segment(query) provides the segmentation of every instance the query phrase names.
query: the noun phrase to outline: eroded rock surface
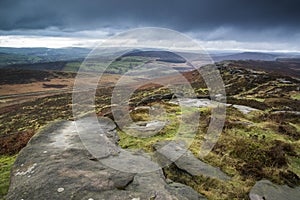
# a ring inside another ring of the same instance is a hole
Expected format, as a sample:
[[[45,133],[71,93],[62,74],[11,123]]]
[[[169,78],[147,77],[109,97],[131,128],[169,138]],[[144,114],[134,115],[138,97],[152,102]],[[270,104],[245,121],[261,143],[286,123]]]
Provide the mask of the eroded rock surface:
[[[162,141],[164,142],[159,142],[153,146],[156,150],[156,154],[160,163],[163,165],[166,165],[170,163],[174,163],[178,168],[184,171],[193,176],[203,176],[218,179],[225,181],[230,180],[230,177],[228,176],[224,173],[218,168],[207,164],[203,162],[197,158],[188,150],[184,147],[184,144],[173,141]]]
[[[232,105],[233,107],[237,109],[244,114],[247,114],[253,111],[258,111],[258,109],[252,108],[248,106],[238,105]]]
[[[145,138],[150,137],[155,135],[162,129],[163,129],[166,124],[166,122],[155,120],[151,121],[142,121],[133,123],[128,126],[124,128],[125,131],[131,133],[132,136],[139,137],[143,137]]]
[[[300,187],[298,187],[292,188],[286,185],[277,185],[267,180],[262,180],[257,182],[251,190],[249,196],[251,200],[299,200],[300,196]]]
[[[11,185],[7,197],[8,200],[22,199],[26,200],[45,199],[58,199],[62,200],[66,199],[111,199],[115,200],[138,199],[205,199],[191,188],[182,184],[171,182],[166,182],[165,178],[161,169],[144,173],[131,173],[118,170],[108,166],[107,164],[116,164],[118,160],[125,158],[124,169],[132,167],[133,164],[139,167],[139,165],[156,167],[157,164],[150,159],[142,155],[132,154],[128,151],[124,151],[116,145],[118,138],[115,129],[115,125],[107,119],[101,118],[99,122],[102,129],[101,134],[105,134],[107,140],[112,146],[115,145],[113,151],[104,151],[109,154],[101,158],[90,154],[82,143],[78,135],[74,122],[69,121],[57,122],[50,125],[42,130],[33,137],[29,143],[20,153],[12,169]],[[97,127],[87,123],[90,119],[86,118],[87,134]],[[97,148],[96,143],[93,143],[93,148]],[[93,140],[92,136],[85,138]],[[136,163],[126,163],[131,160]]]
[[[207,99],[195,99],[183,98],[179,100],[173,100],[170,102],[177,105],[181,104],[179,105],[190,107],[215,107],[219,105],[217,104],[223,104],[221,103]],[[259,111],[259,110],[248,106],[231,104],[224,104],[227,106],[232,106],[237,109],[244,114],[248,114],[253,111]]]

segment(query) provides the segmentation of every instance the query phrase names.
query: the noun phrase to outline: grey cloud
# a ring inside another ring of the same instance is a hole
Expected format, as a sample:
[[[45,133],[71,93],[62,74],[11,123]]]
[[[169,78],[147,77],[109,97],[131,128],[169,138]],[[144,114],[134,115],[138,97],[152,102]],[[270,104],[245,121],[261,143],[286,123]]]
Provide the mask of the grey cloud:
[[[300,6],[299,0],[274,1],[268,0],[193,0],[186,1],[180,0],[153,0],[149,1],[133,0],[97,0],[67,0],[63,1],[53,0],[2,0],[0,3],[0,29],[4,30],[19,29],[23,28],[28,29],[40,29],[55,26],[61,29],[70,28],[81,30],[79,29],[95,28],[111,26],[135,27],[140,26],[161,26],[175,29],[181,31],[188,30],[192,30],[196,28],[212,28],[222,26],[231,26],[243,28],[252,28],[257,29],[267,27],[293,27],[298,26],[298,20],[300,16],[298,9]]]
[[[294,0],[277,1],[271,0],[63,0],[0,0],[0,35],[36,35],[40,36],[97,38],[106,37],[130,28],[149,26],[155,26],[169,28],[182,32],[187,33],[194,38],[204,41],[231,41],[260,43],[258,42],[279,43],[288,46],[294,46],[300,44],[300,28],[299,24],[300,14],[298,10],[300,6],[300,0]]]

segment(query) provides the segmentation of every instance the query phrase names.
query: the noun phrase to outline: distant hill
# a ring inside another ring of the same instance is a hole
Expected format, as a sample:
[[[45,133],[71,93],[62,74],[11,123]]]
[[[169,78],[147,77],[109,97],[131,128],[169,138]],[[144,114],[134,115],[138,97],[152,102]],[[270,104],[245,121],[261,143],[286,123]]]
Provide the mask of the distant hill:
[[[73,60],[83,60],[88,54],[91,50],[90,49],[82,48],[61,48],[57,49],[47,48],[16,48],[0,47],[0,67],[16,64],[29,64],[60,61]]]
[[[67,78],[72,78],[76,76],[76,74],[74,73],[64,72],[54,71],[56,72],[50,71],[35,70],[21,69],[0,69],[0,85],[7,84],[26,84],[41,81],[49,80],[53,78],[62,78],[60,77]]]
[[[213,60],[217,62],[227,60],[257,60],[270,61],[274,61],[280,56],[278,55],[266,53],[254,52],[242,52],[244,53],[239,53],[228,55],[219,55],[221,56],[216,55],[212,55]]]
[[[5,69],[20,69],[37,70],[42,70],[59,71],[63,71],[65,66],[66,66],[68,62],[66,61],[58,61],[54,62],[42,62],[34,63],[16,64],[8,65],[0,68]]]
[[[296,63],[300,63],[300,58],[278,58],[277,61],[281,62]]]
[[[261,70],[278,74],[291,76],[300,78],[300,60],[297,61],[299,62],[295,62],[295,59],[283,59],[285,60],[271,61],[248,60],[230,61],[224,61],[216,64],[219,65],[223,65],[225,62],[227,66],[256,70]]]
[[[75,56],[86,56],[91,50],[92,49],[75,47],[65,48],[16,48],[4,47],[0,47],[0,53],[15,54],[19,54],[31,56],[40,56],[42,57],[48,55],[46,56],[56,55]]]
[[[64,48],[60,49],[38,48],[8,48],[0,47],[0,68],[19,69],[40,70],[63,71],[77,72],[83,60],[89,53],[91,49],[79,48]],[[300,59],[299,55],[287,54],[278,54],[254,52],[234,53],[220,53],[210,54],[215,62],[223,62],[230,61],[230,64],[252,69],[258,69],[280,73],[282,73],[293,76],[300,77]],[[190,68],[180,68],[182,63],[186,63],[186,60],[182,57],[175,53],[166,51],[155,51],[151,49],[145,50],[136,49],[125,54],[112,63],[107,71],[109,73],[122,74],[135,67],[153,60],[167,62],[173,65],[172,63],[179,63],[178,71],[186,71]],[[95,65],[95,69],[91,66],[89,70],[98,70],[98,66]]]
[[[130,52],[123,55],[123,57],[136,56],[151,58],[156,58],[157,61],[169,62],[174,63],[185,63],[186,61],[185,59],[175,53],[166,51],[148,51],[134,50]]]

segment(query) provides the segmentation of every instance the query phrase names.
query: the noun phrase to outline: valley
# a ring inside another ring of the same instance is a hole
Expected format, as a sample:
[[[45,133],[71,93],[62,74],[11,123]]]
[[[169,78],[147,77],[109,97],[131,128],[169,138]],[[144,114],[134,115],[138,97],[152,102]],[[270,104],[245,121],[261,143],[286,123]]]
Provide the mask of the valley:
[[[188,122],[180,131],[180,138],[190,143],[188,149],[190,153],[185,159],[190,161],[175,162],[161,168],[166,179],[188,186],[208,199],[249,199],[250,192],[254,185],[262,179],[266,179],[275,184],[296,187],[300,185],[300,123],[299,119],[300,107],[299,94],[300,83],[299,76],[300,64],[296,60],[280,61],[222,61],[215,64],[220,73],[226,89],[226,115],[224,127],[221,134],[212,150],[204,157],[199,157],[199,152],[211,120],[211,114],[215,108],[204,80],[196,71],[183,70],[179,72],[192,84],[197,99],[189,99],[180,106],[176,103],[178,99],[171,90],[161,85],[151,83],[156,82],[147,77],[141,77],[137,74],[133,75],[125,75],[126,71],[141,64],[148,64],[154,57],[146,58],[136,53],[130,57],[124,57],[112,64],[109,72],[103,76],[96,91],[95,102],[95,113],[100,118],[104,117],[115,121],[112,111],[111,98],[115,85],[122,76],[128,83],[123,89],[132,87],[136,84],[144,85],[134,92],[129,101],[130,116],[134,123],[124,129],[117,127],[116,132],[119,138],[117,142],[120,148],[130,151],[140,150],[152,155],[160,142],[168,142],[176,139],[179,125],[183,123],[183,112],[191,123],[199,123],[194,135],[190,134]],[[14,161],[20,150],[24,148],[32,136],[50,124],[63,120],[73,121],[72,104],[72,90],[76,75],[73,70],[63,70],[54,71],[50,69],[39,71],[31,69],[22,69],[18,68],[1,68],[0,103],[0,160],[1,174],[0,195],[4,196],[7,192],[9,183],[10,170]],[[203,174],[195,174],[184,166],[195,159],[218,169],[229,179],[223,180],[217,177],[208,177]],[[162,83],[178,83],[179,78],[175,76],[157,78]],[[168,57],[167,66],[179,66],[183,63],[171,63]],[[84,84],[88,83],[89,75],[87,71],[87,80],[81,80]],[[195,120],[193,113],[199,113],[199,119]],[[160,57],[159,63],[167,60]],[[148,137],[136,137],[144,134]],[[152,130],[156,131],[153,135]]]

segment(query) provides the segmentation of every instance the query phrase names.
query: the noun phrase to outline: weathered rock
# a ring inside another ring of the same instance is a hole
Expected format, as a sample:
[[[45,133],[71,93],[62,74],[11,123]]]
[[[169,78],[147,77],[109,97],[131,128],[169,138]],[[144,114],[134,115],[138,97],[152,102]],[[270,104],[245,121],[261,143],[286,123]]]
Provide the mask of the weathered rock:
[[[258,109],[252,108],[247,106],[239,105],[232,105],[233,107],[237,109],[244,114],[247,114],[253,111],[258,111]]]
[[[69,121],[57,122],[46,127],[34,136],[26,147],[20,152],[11,172],[11,182],[7,198],[8,200],[23,199],[58,199],[62,200],[67,199],[112,199],[116,200],[148,199],[199,199],[202,197],[189,187],[181,184],[173,183],[167,183],[161,169],[147,173],[131,173],[118,170],[108,166],[107,163],[114,164],[113,161],[129,158],[135,161],[142,161],[142,165],[156,165],[149,158],[139,155],[135,155],[121,149],[116,144],[118,138],[115,131],[115,126],[108,119],[100,118],[99,121],[102,132],[108,137],[107,141],[117,149],[117,153],[113,151],[108,151],[108,156],[101,158],[96,158],[88,152],[79,137],[74,123]],[[88,118],[80,122],[82,123],[86,122],[87,130],[86,135],[96,127],[89,123]],[[124,167],[130,167],[135,164],[139,167],[139,163],[124,163]],[[93,148],[97,148],[96,144],[92,142]],[[93,140],[93,137],[87,137],[88,139]],[[137,156],[141,160],[136,159]]]
[[[194,156],[190,151],[185,148],[183,143],[172,141],[165,141],[161,142],[159,142],[153,146],[156,150],[156,154],[160,163],[164,166],[168,164],[173,163],[180,169],[184,171],[193,176],[202,176],[223,180],[225,181],[230,179],[231,178],[224,173],[218,168],[207,164],[203,162]]]
[[[142,121],[130,124],[130,125],[124,128],[125,131],[129,133],[131,133],[131,135],[137,137],[141,137],[145,138],[150,137],[156,135],[159,131],[165,127],[166,123],[166,122],[161,121],[157,120],[152,120],[154,121]]]
[[[169,200],[178,199],[178,200],[185,199],[206,199],[206,198],[200,195],[189,187],[185,185],[178,183],[170,182],[172,183],[166,184],[166,183],[162,170],[159,170],[159,171],[148,173],[141,174],[137,174],[134,178],[134,180],[131,185],[128,186],[128,189],[136,190],[140,191],[144,194],[141,199],[152,199],[150,198],[157,200],[166,200],[171,199]],[[151,191],[149,191],[149,188],[151,188]]]
[[[216,105],[215,103],[214,105],[214,102],[208,99],[192,99],[186,98],[184,99],[176,100],[172,100],[171,103],[179,105],[180,104],[181,106],[194,107],[210,107]]]
[[[249,196],[251,200],[298,200],[300,196],[300,187],[298,187],[292,188],[285,185],[277,185],[267,180],[262,180],[257,182],[251,190]]]
[[[195,99],[187,98],[184,98],[180,99],[172,100],[171,103],[178,105],[190,107],[216,107],[219,105],[225,105],[222,103],[208,99]],[[253,111],[258,111],[260,110],[247,106],[241,105],[225,104],[227,106],[232,106],[237,109],[244,114],[248,114]]]
[[[282,114],[287,114],[300,115],[300,112],[298,111],[275,111],[272,113],[277,114],[279,114],[284,113]]]
[[[159,100],[169,100],[173,98],[174,94],[175,93],[171,93],[167,94],[159,94],[148,97],[143,98],[140,102],[137,103],[137,106],[142,105],[144,105],[150,103],[155,102]]]

